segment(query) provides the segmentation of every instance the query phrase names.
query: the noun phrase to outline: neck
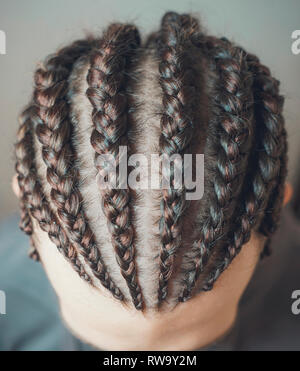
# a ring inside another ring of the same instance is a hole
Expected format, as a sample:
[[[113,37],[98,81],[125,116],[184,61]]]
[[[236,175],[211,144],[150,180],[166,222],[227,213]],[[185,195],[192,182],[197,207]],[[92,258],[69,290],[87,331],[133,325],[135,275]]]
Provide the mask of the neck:
[[[237,310],[235,306],[218,306],[213,310],[207,311],[202,295],[183,304],[179,304],[172,312],[158,313],[151,312],[145,313],[139,313],[134,310],[130,310],[118,305],[118,309],[111,307],[103,306],[108,313],[99,315],[99,312],[89,317],[83,317],[77,307],[62,306],[62,313],[66,323],[76,336],[98,348],[104,350],[130,350],[134,351],[147,350],[177,351],[182,350],[197,350],[210,344],[220,338],[229,331],[235,320]]]

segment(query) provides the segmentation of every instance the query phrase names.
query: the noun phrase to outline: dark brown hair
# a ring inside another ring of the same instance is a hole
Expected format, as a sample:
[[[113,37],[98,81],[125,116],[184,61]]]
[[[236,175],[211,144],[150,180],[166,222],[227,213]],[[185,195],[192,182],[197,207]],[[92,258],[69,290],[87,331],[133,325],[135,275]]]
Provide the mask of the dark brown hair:
[[[142,132],[142,123],[138,123],[140,131],[133,131],[137,121],[134,88],[139,82],[139,69],[143,64],[143,55],[151,51],[156,64],[161,99],[160,128],[158,147],[160,154],[205,153],[205,184],[204,197],[199,201],[186,201],[186,188],[174,189],[174,168],[171,172],[170,188],[161,191],[158,254],[148,258],[156,260],[159,271],[157,278],[157,306],[168,298],[170,282],[181,274],[179,301],[185,301],[198,292],[212,289],[214,283],[248,241],[253,230],[259,231],[268,238],[263,255],[270,253],[270,238],[278,227],[287,167],[286,133],[282,116],[283,98],[279,93],[279,82],[271,76],[269,69],[261,64],[258,58],[225,39],[206,35],[195,18],[189,15],[170,12],[163,17],[160,30],[150,35],[143,46],[136,26],[112,23],[100,39],[89,37],[60,50],[46,61],[35,73],[35,88],[31,102],[22,114],[16,147],[16,168],[21,195],[21,228],[30,236],[33,232],[32,222],[34,218],[81,277],[92,285],[95,278],[118,299],[123,301],[127,299],[111,278],[110,269],[105,263],[85,209],[80,180],[80,169],[75,143],[76,132],[72,118],[70,78],[75,65],[79,60],[89,60],[86,95],[91,105],[91,120],[93,125],[90,141],[94,150],[97,172],[102,170],[97,159],[101,154],[112,154],[119,166],[119,145],[127,145],[131,154],[135,149],[132,137]],[[102,207],[121,274],[125,280],[134,306],[139,310],[145,307],[136,256],[137,240],[135,228],[135,208],[137,196],[131,189],[100,189]],[[35,137],[40,142],[43,161],[46,167],[46,181],[50,189],[49,198],[45,193],[44,180],[38,175]],[[32,256],[38,260],[38,252],[33,247]]]

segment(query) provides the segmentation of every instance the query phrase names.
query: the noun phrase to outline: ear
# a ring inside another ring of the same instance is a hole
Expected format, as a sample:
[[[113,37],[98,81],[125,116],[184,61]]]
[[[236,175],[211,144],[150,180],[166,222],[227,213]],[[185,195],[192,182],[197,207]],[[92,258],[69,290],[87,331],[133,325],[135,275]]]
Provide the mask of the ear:
[[[19,184],[18,183],[17,174],[15,174],[12,179],[12,188],[16,196],[19,198],[20,194]]]
[[[290,201],[293,194],[293,190],[292,185],[288,182],[286,183],[285,184],[284,195],[283,202],[283,206],[284,206]]]

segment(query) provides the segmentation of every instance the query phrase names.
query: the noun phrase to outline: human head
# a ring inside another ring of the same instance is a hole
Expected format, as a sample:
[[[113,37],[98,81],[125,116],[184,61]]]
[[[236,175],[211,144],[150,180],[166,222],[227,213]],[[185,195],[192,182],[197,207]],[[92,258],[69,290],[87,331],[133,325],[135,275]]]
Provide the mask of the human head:
[[[269,253],[269,242],[278,225],[283,196],[286,171],[286,134],[282,115],[283,99],[279,92],[279,82],[272,77],[268,68],[262,65],[258,58],[225,39],[206,35],[195,18],[170,12],[163,17],[160,30],[151,34],[143,44],[134,25],[112,24],[100,38],[88,37],[60,50],[36,70],[33,98],[22,115],[16,147],[17,169],[21,208],[21,228],[32,237],[34,257],[38,257],[39,245],[45,237],[38,229],[47,233],[49,238],[83,280],[96,287],[104,287],[107,294],[139,310],[174,306],[213,288],[214,284],[252,237],[263,245],[262,255]],[[99,189],[96,176],[103,170],[97,160],[101,154],[112,154],[119,165],[118,148],[122,145],[128,147],[129,153],[191,154],[204,153],[204,194],[201,200],[187,201],[185,188],[163,190]]]

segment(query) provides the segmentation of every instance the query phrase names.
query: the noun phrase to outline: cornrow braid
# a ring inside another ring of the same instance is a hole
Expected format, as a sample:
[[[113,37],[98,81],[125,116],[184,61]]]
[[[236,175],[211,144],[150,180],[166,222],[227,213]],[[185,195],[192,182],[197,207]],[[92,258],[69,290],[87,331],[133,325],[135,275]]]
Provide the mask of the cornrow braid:
[[[27,214],[26,218],[29,217],[34,217],[43,231],[47,232],[50,239],[57,247],[59,252],[63,255],[80,277],[89,283],[93,283],[77,256],[77,252],[69,242],[64,232],[58,223],[56,217],[51,210],[43,192],[42,187],[39,181],[35,164],[35,156],[33,152],[34,147],[33,132],[34,127],[39,121],[36,111],[35,105],[31,103],[23,112],[20,116],[20,127],[17,134],[18,140],[15,147],[16,159],[16,166],[17,176],[20,192],[21,199]],[[38,255],[33,246],[32,254],[36,259]],[[29,224],[32,226],[32,219]]]
[[[25,198],[24,200],[22,195],[22,199],[20,201],[20,216],[21,214],[20,222],[19,226],[22,231],[28,235],[32,235],[33,230],[32,223],[30,216],[27,210],[25,205],[26,203]],[[21,178],[20,181],[18,182],[21,182]]]
[[[160,154],[171,156],[175,154],[183,154],[191,142],[194,130],[192,107],[195,90],[194,82],[195,74],[192,66],[187,64],[186,57],[188,49],[191,45],[191,36],[199,31],[199,24],[195,19],[187,15],[180,15],[169,11],[162,19],[161,28],[157,41],[158,52],[160,57],[159,70],[159,80],[163,95],[162,101],[163,105],[163,112],[161,116],[161,133],[159,142]],[[179,189],[174,189],[174,169],[170,168],[170,188],[162,190],[160,227],[161,247],[159,258],[160,262],[160,268],[158,298],[159,305],[168,297],[168,282],[173,270],[175,257],[177,252],[181,245],[182,237],[182,216],[188,205],[185,196],[186,192],[184,186]]]
[[[267,256],[271,254],[271,239],[272,235],[276,232],[279,226],[280,220],[281,212],[283,205],[285,182],[287,175],[287,134],[285,128],[283,128],[281,139],[283,148],[281,156],[281,164],[280,171],[277,183],[270,197],[266,210],[265,216],[261,224],[260,228],[260,232],[267,236],[268,238],[265,244],[264,249],[262,253],[262,257]]]
[[[27,115],[25,115],[26,119],[20,120],[20,126],[17,134],[18,140],[15,147],[16,155],[18,159],[16,163],[15,169],[17,174],[17,178],[20,191],[25,189],[25,182],[28,176],[31,169],[31,159],[34,158],[34,151],[33,147],[28,145],[31,141],[30,137],[31,135],[30,130],[31,126],[27,121]],[[26,207],[28,200],[28,193],[21,191],[20,204],[20,217],[21,215],[19,226],[22,231],[28,235],[31,236],[33,232],[33,227],[31,218],[29,213]],[[34,260],[39,261],[39,255],[34,245],[33,240],[30,236],[30,242],[31,246],[29,250],[29,256]]]
[[[16,144],[15,149],[18,161],[16,163],[15,169],[17,173],[18,177],[17,177],[20,189],[24,190],[25,185],[25,181],[29,175],[31,162],[34,155],[34,148],[27,146],[30,141],[30,125],[27,121],[27,116],[24,115],[25,119],[22,120],[20,116],[20,126],[17,135],[18,140]],[[26,206],[28,195],[26,192],[22,192],[20,199],[21,218],[20,223],[20,229],[27,234],[31,235],[33,231],[32,222],[28,211]]]
[[[219,78],[212,94],[212,109],[208,136],[217,131],[218,136],[208,137],[207,142],[215,154],[216,160],[211,170],[215,175],[212,180],[212,186],[213,190],[209,204],[207,216],[201,228],[199,237],[196,243],[197,249],[192,268],[187,271],[183,291],[179,298],[180,301],[186,301],[190,296],[200,275],[203,271],[214,248],[220,240],[224,240],[225,228],[234,212],[235,199],[241,188],[244,178],[244,171],[247,161],[252,140],[251,122],[253,118],[252,104],[253,100],[251,86],[252,80],[239,49],[232,47],[228,48],[220,44],[202,44],[201,37],[199,46],[206,50],[211,63]]]
[[[131,60],[140,44],[140,38],[137,30],[133,25],[112,24],[92,53],[89,72],[87,78],[89,87],[86,93],[93,107],[92,116],[94,127],[91,137],[91,143],[95,151],[95,165],[101,175],[102,168],[98,161],[100,155],[107,154],[113,155],[116,162],[116,169],[118,174],[120,161],[119,148],[122,144],[128,146],[127,130],[128,126],[128,103],[126,93],[126,76]],[[108,222],[108,228],[112,237],[112,242],[120,269],[129,289],[135,308],[139,310],[143,309],[143,300],[141,290],[138,282],[135,261],[134,232],[132,221],[132,211],[129,204],[131,197],[129,189],[107,189],[100,189],[102,197],[102,208]]]
[[[264,219],[263,224],[268,218],[269,224],[265,229],[269,235],[276,230],[281,206],[285,175],[286,175],[286,138],[282,113],[283,105],[283,97],[279,95],[279,82],[272,77],[268,68],[260,64],[259,60],[256,56],[248,55],[244,51],[244,55],[248,62],[249,68],[253,74],[254,80],[255,118],[257,133],[256,137],[257,145],[256,149],[252,152],[253,156],[252,169],[247,180],[244,191],[246,195],[244,202],[244,206],[238,218],[240,224],[235,228],[231,241],[225,250],[225,254],[222,261],[217,264],[203,284],[202,290],[206,291],[211,290],[215,282],[220,275],[228,266],[240,251],[242,246],[249,241],[251,235],[251,231],[259,222],[264,211],[271,210],[273,217],[267,215]],[[279,193],[278,197],[275,202],[275,197],[270,196],[276,188]],[[225,39],[226,44],[230,43]]]
[[[271,254],[270,248],[271,236],[275,233],[278,228],[283,201],[284,191],[284,186],[287,174],[287,134],[284,125],[284,121],[282,113],[284,102],[283,97],[279,95],[279,81],[272,77],[269,69],[265,66],[261,65],[258,58],[248,53],[247,58],[255,75],[257,78],[255,88],[257,91],[258,99],[261,101],[262,109],[266,109],[270,118],[266,114],[265,119],[267,128],[268,127],[270,132],[277,133],[274,137],[274,142],[270,141],[270,144],[266,148],[270,157],[275,152],[277,157],[273,156],[273,158],[277,158],[276,163],[280,162],[280,170],[278,176],[274,176],[270,188],[273,189],[265,210],[265,214],[260,226],[260,232],[268,237],[262,256]],[[277,112],[273,101],[267,101],[270,95],[277,103]],[[277,113],[277,122],[272,119],[272,112]],[[268,147],[273,144],[272,143],[276,145],[277,153],[275,148]],[[273,108],[268,111],[269,104]]]
[[[93,43],[89,40],[80,40],[67,47],[62,49],[55,55],[49,58],[44,65],[35,72],[35,84],[34,99],[39,122],[36,128],[36,134],[42,146],[42,156],[47,168],[47,180],[51,188],[50,196],[57,213],[60,222],[68,237],[83,257],[97,279],[117,298],[122,300],[123,296],[120,291],[112,281],[103,262],[93,234],[90,228],[82,206],[82,197],[78,186],[79,174],[78,169],[74,165],[74,151],[71,140],[72,136],[72,125],[70,121],[70,106],[66,96],[68,88],[68,79],[72,70],[72,66],[79,57],[89,52]]]

